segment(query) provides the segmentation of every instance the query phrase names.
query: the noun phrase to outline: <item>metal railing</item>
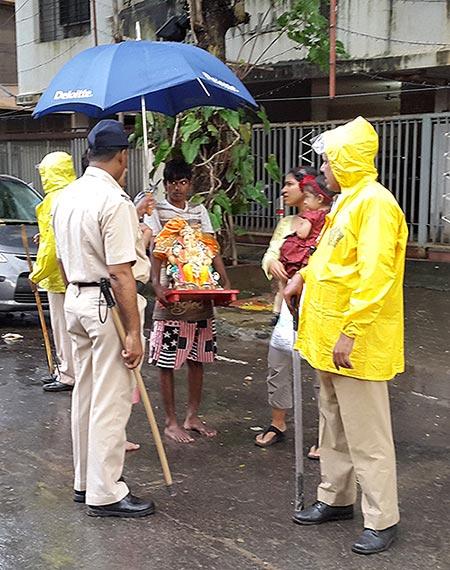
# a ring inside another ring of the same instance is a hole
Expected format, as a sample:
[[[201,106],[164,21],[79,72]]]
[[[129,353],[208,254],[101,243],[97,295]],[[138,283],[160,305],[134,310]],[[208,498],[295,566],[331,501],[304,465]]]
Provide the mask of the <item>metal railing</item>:
[[[370,119],[380,137],[379,152],[376,161],[381,183],[391,190],[405,213],[410,233],[410,240],[422,246],[429,244],[450,244],[450,226],[442,218],[450,216],[450,201],[443,198],[450,193],[450,113],[439,113]],[[297,165],[306,163],[319,166],[320,158],[313,152],[309,143],[312,137],[343,122],[330,122],[295,124],[273,124],[267,134],[261,125],[256,125],[253,130],[252,146],[255,162],[255,178],[264,182],[269,203],[268,208],[253,204],[248,213],[237,217],[237,224],[249,232],[270,234],[277,223],[276,209],[282,185],[272,182],[263,166],[269,155],[274,154],[284,172]],[[32,184],[37,189],[42,191],[38,172],[35,167],[46,153],[56,150],[64,150],[72,154],[79,175],[81,168],[81,157],[87,145],[85,138],[75,138],[71,140],[11,141],[0,144],[0,172],[15,175]],[[141,189],[142,173],[141,150],[131,150],[129,159],[128,192],[133,196]]]
[[[376,160],[380,182],[392,191],[404,212],[407,220],[411,241],[423,246],[428,243],[439,244],[450,244],[450,228],[443,218],[450,216],[450,201],[443,198],[450,193],[450,113],[441,113],[370,119],[380,137],[379,150]],[[256,178],[264,182],[269,203],[268,208],[253,204],[248,214],[238,217],[237,223],[248,231],[258,233],[270,233],[276,225],[276,211],[282,185],[273,182],[263,168],[269,154],[275,154],[283,172],[301,164],[309,164],[318,167],[321,159],[313,152],[309,143],[312,137],[345,121],[296,124],[272,124],[268,133],[259,125],[254,127],[252,146],[255,162]]]

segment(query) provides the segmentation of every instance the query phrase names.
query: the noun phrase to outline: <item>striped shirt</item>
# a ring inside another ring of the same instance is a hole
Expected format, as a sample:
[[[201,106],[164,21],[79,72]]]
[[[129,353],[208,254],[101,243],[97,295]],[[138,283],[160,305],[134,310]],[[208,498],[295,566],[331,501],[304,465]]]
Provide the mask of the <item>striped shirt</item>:
[[[166,223],[171,219],[179,217],[187,221],[190,226],[200,225],[203,232],[208,233],[214,233],[208,213],[205,207],[200,204],[192,204],[187,201],[185,208],[179,208],[171,204],[165,198],[157,203],[152,214],[144,216],[144,222],[152,231],[154,235],[160,232]]]
[[[156,204],[154,211],[150,216],[144,216],[144,222],[152,231],[154,235],[160,232],[166,223],[173,218],[182,218],[187,221],[189,225],[200,225],[204,233],[214,233],[210,219],[206,209],[202,204],[198,205],[187,202],[184,209],[176,207],[165,199]],[[214,314],[213,309],[212,301],[183,301],[172,303],[166,308],[157,301],[153,313],[153,320],[168,320],[197,321],[212,318]],[[168,279],[164,263],[161,268],[160,281],[163,286],[168,286]]]

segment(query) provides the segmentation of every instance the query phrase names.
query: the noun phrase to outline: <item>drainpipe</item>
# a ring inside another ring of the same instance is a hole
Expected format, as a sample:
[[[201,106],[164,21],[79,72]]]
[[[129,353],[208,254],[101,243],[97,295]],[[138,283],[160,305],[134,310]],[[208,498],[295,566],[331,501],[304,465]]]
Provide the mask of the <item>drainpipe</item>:
[[[91,9],[92,25],[94,41],[94,45],[97,46],[98,44],[97,22],[96,5],[96,0],[91,0]]]
[[[337,0],[331,0],[330,3],[329,28],[329,41],[330,45],[329,68],[329,98],[334,99],[336,92],[336,27],[337,5]]]

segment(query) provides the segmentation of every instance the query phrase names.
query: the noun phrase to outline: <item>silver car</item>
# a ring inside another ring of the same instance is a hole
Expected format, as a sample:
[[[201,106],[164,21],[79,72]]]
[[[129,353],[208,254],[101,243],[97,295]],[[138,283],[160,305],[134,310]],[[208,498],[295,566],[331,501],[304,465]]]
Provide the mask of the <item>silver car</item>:
[[[25,225],[29,243],[31,258],[34,262],[36,258],[37,248],[31,239],[38,231],[35,208],[43,200],[40,194],[20,179],[6,175],[0,175],[0,312],[27,311],[36,311],[35,297],[28,282],[29,269],[21,235],[21,225]],[[47,295],[42,289],[39,293],[46,308],[47,306]]]

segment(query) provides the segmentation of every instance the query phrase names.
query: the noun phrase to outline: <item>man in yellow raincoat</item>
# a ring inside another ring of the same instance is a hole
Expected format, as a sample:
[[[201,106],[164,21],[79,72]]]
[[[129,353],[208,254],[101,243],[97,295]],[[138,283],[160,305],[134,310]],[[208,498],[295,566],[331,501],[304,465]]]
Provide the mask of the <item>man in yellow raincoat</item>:
[[[290,307],[294,298],[299,296],[305,283],[305,295],[296,345],[316,370],[320,383],[320,416],[321,482],[318,488],[318,501],[294,516],[294,522],[307,525],[352,518],[357,481],[361,487],[364,531],[352,546],[353,551],[360,554],[370,554],[386,550],[395,538],[399,516],[397,497],[395,454],[392,433],[387,381],[404,370],[403,337],[403,299],[402,290],[407,233],[404,216],[393,195],[377,181],[378,174],[373,162],[378,150],[378,137],[373,127],[361,116],[353,121],[323,134],[314,144],[315,150],[323,155],[322,169],[330,190],[340,194],[336,205],[328,216],[317,249],[310,259],[309,265],[294,277],[285,290],[286,301]]]
[[[67,332],[64,310],[65,286],[57,263],[55,239],[51,221],[51,212],[56,198],[61,191],[76,178],[72,157],[67,152],[52,152],[44,157],[38,167],[45,195],[44,200],[37,206],[36,211],[39,229],[39,247],[36,261],[30,279],[48,292],[50,316],[53,335],[59,366],[53,381],[44,384],[43,389],[49,392],[69,391],[73,389],[75,375],[74,370],[71,344],[71,340]]]

